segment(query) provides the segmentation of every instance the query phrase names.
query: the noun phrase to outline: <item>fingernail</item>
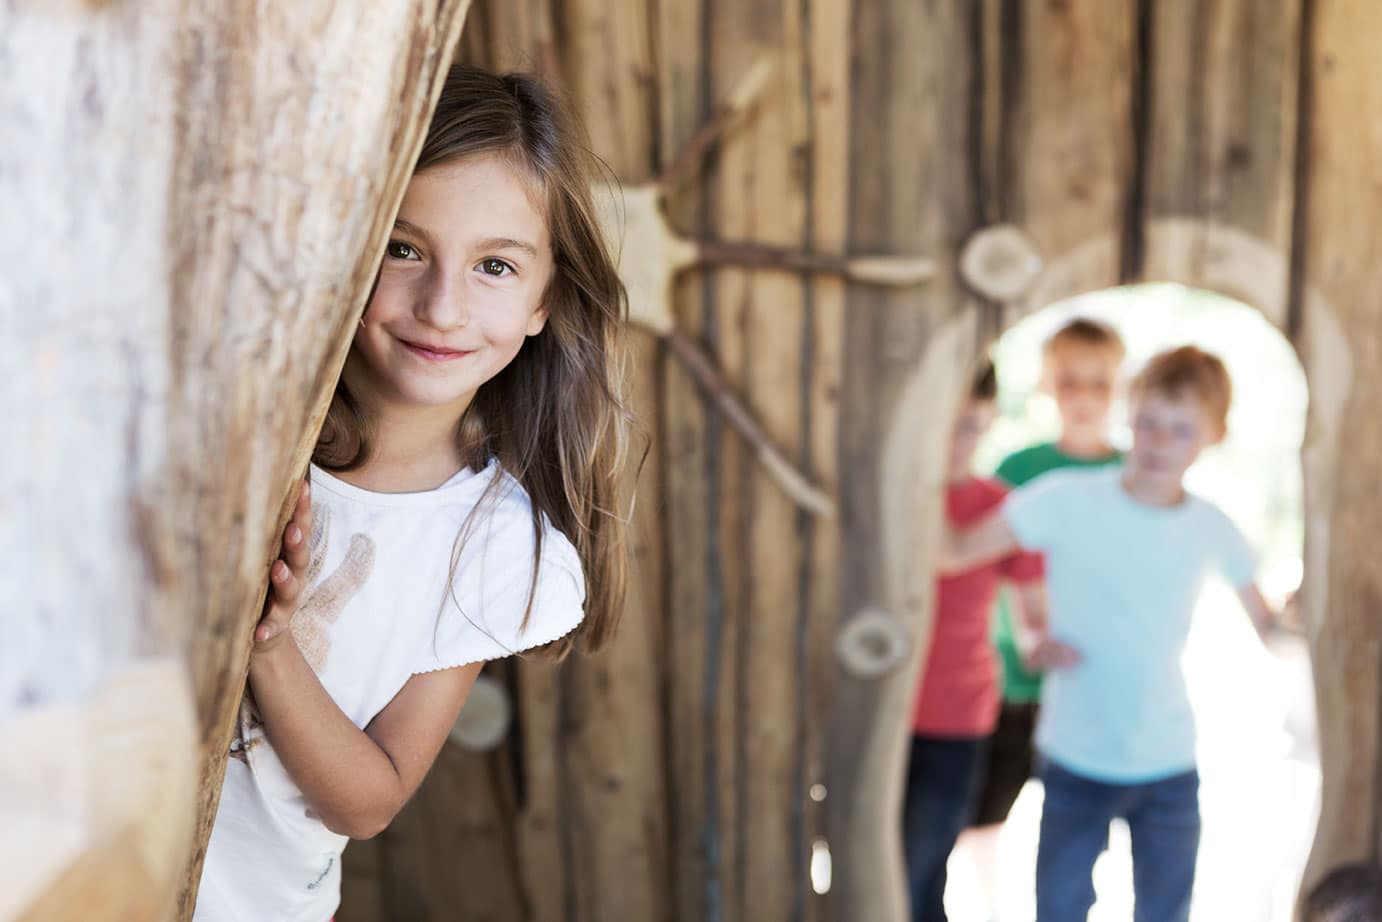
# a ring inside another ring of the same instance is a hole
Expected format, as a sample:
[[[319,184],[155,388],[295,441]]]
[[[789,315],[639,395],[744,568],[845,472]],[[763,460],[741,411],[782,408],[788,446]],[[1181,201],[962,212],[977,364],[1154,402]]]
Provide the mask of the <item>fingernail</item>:
[[[274,564],[273,571],[273,577],[278,580],[283,580],[287,578],[289,574],[288,567],[281,561],[279,561]]]
[[[296,525],[288,527],[287,536],[286,536],[289,543],[296,544],[301,540],[302,536],[300,529]]]
[[[310,482],[304,481],[301,494],[304,498],[310,496]]]

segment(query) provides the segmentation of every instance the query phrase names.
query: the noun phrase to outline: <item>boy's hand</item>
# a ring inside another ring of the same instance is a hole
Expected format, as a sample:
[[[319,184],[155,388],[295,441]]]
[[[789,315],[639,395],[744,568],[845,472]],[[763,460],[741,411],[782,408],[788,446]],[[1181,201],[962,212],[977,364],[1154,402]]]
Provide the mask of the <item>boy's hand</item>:
[[[1078,649],[1046,635],[1039,640],[1026,657],[1026,665],[1029,670],[1042,672],[1051,670],[1072,668],[1081,662],[1082,656]]]
[[[311,514],[310,491],[308,483],[304,480],[291,518],[284,531],[280,557],[270,567],[270,588],[265,605],[265,611],[253,633],[255,655],[266,652],[277,646],[290,636],[289,625],[296,610],[299,597],[303,589],[310,556],[307,537],[311,529]]]

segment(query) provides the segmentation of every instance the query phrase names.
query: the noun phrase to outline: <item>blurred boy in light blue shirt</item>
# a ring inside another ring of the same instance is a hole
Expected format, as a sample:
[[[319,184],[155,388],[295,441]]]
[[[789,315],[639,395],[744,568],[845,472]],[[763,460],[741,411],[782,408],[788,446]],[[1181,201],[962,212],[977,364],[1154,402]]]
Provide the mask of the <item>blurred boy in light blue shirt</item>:
[[[1094,901],[1092,866],[1106,846],[1111,819],[1125,818],[1131,832],[1135,886],[1135,922],[1187,922],[1200,832],[1194,722],[1180,663],[1196,602],[1208,577],[1221,576],[1235,589],[1260,635],[1276,622],[1254,581],[1255,555],[1234,525],[1213,503],[1184,491],[1183,476],[1204,449],[1223,439],[1231,396],[1229,376],[1218,358],[1191,346],[1156,355],[1131,387],[1133,446],[1122,468],[1055,472],[1012,494],[1000,511],[961,533],[949,532],[942,551],[942,571],[965,569],[1023,548],[1045,554],[1050,616],[1029,657],[1033,667],[1047,671],[1036,738],[1045,792],[1037,866],[1037,922],[1083,921]]]

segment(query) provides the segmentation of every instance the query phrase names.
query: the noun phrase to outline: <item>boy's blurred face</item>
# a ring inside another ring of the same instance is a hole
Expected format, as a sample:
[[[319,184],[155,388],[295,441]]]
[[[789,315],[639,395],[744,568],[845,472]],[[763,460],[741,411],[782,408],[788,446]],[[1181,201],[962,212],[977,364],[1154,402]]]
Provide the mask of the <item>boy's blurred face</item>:
[[[947,474],[951,480],[963,478],[970,473],[973,458],[980,441],[991,425],[996,416],[997,409],[995,401],[968,398],[956,419],[952,432]]]
[[[1064,439],[1099,444],[1106,438],[1109,418],[1120,361],[1115,349],[1094,345],[1066,344],[1055,349],[1046,359],[1047,385],[1058,406]]]
[[[1144,393],[1131,404],[1133,444],[1127,459],[1127,468],[1130,474],[1149,485],[1170,486],[1180,484],[1185,473],[1205,448],[1219,441],[1223,434],[1202,403],[1193,395],[1179,395],[1175,397],[1153,391]]]

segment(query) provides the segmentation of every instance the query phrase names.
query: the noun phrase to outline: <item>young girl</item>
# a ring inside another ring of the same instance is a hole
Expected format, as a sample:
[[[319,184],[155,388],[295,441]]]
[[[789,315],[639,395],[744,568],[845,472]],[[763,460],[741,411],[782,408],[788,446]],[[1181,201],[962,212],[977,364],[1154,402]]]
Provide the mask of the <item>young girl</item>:
[[[394,227],[376,284],[334,395],[309,476],[270,573],[271,601],[255,632],[246,694],[206,858],[195,915],[197,922],[268,920],[327,922],[339,903],[340,857],[348,838],[368,838],[383,830],[423,781],[484,662],[538,646],[554,656],[601,645],[615,628],[624,587],[624,545],[615,492],[626,421],[617,394],[614,338],[624,313],[624,293],[597,227],[582,139],[553,96],[532,79],[457,66],[451,71]]]

